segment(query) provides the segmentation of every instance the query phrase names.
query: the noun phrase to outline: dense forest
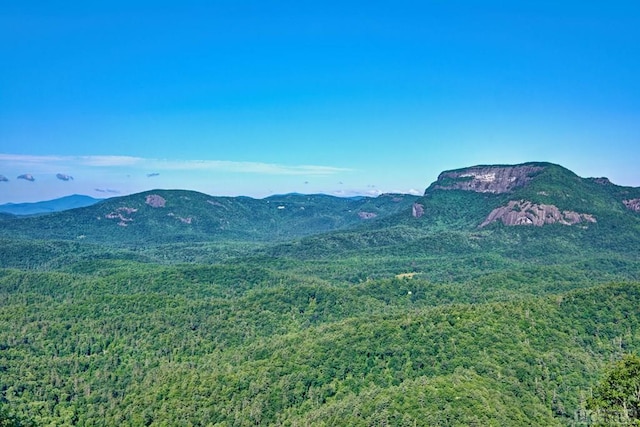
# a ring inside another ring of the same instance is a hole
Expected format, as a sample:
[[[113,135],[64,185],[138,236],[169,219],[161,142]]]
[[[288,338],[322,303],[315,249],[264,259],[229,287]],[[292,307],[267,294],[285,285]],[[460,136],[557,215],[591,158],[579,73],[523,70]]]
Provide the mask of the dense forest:
[[[34,218],[3,219],[0,246],[0,426],[131,426],[370,425],[429,426],[631,425],[638,412],[637,396],[624,394],[640,385],[640,247],[639,218],[616,200],[637,191],[580,180],[562,188],[554,176],[567,180],[567,171],[552,168],[523,189],[520,197],[541,198],[539,186],[564,194],[556,203],[581,197],[575,205],[562,207],[596,214],[599,222],[581,226],[552,224],[541,227],[478,226],[485,214],[512,197],[455,190],[428,190],[423,199],[350,200],[349,204],[380,213],[380,218],[354,219],[338,200],[321,209],[322,196],[305,199],[317,207],[312,217],[300,217],[300,205],[290,219],[272,219],[278,213],[264,204],[266,228],[254,221],[252,237],[235,231],[212,239],[193,229],[189,239],[174,239],[175,222],[170,223],[168,242],[157,231],[148,242],[138,239],[147,228],[140,226],[128,239],[78,239],[73,229],[74,213],[85,223],[98,209],[113,210],[115,204],[132,205],[132,198]],[[295,224],[270,242],[268,229],[285,229],[290,220]],[[162,218],[157,210],[147,219],[157,226]],[[420,203],[427,217],[417,218],[414,203]],[[228,208],[253,202],[228,200]],[[137,223],[146,218],[141,204]],[[234,219],[244,228],[248,217]],[[292,203],[281,196],[275,204]],[[38,239],[37,228],[47,227]]]
[[[3,407],[38,425],[253,425],[257,424],[302,425],[306,423],[332,425],[531,425],[579,424],[590,421],[586,401],[605,366],[628,352],[639,350],[640,283],[599,285],[577,290],[520,296],[506,292],[487,293],[483,302],[471,302],[475,294],[469,286],[434,284],[420,277],[369,279],[357,284],[341,283],[244,264],[213,266],[164,266],[115,260],[86,262],[63,271],[3,270],[0,279],[0,336]]]

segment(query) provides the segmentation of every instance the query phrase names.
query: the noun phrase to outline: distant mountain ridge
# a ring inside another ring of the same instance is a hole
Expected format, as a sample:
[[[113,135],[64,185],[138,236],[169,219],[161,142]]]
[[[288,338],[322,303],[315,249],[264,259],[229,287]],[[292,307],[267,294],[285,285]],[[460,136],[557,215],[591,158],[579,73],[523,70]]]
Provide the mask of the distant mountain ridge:
[[[86,207],[32,218],[0,218],[3,224],[0,233],[17,237],[71,240],[82,239],[95,243],[132,244],[155,244],[185,242],[210,242],[237,241],[274,243],[328,233],[354,233],[360,237],[375,232],[376,238],[365,239],[367,245],[401,244],[427,234],[441,231],[475,233],[479,230],[499,230],[503,227],[540,227],[561,226],[565,229],[592,230],[585,237],[603,240],[610,246],[623,234],[640,243],[640,188],[617,186],[605,178],[582,178],[564,167],[551,163],[531,162],[517,165],[482,165],[442,172],[421,197],[404,194],[387,194],[374,198],[343,198],[321,194],[309,195],[293,193],[258,199],[247,197],[218,197],[186,190],[157,190],[104,200]]]
[[[104,199],[98,199],[88,196],[75,194],[51,200],[29,203],[9,203],[0,205],[0,213],[6,213],[19,216],[44,214],[89,206],[99,202]]]
[[[193,191],[179,190],[153,190],[142,193],[107,199],[87,207],[58,212],[36,217],[5,219],[0,231],[16,237],[62,239],[81,239],[94,242],[122,244],[236,240],[241,241],[277,241],[358,226],[409,208],[418,196],[402,194],[387,194],[372,198],[343,198],[319,194],[313,195],[287,194],[258,199],[247,197],[216,197]]]

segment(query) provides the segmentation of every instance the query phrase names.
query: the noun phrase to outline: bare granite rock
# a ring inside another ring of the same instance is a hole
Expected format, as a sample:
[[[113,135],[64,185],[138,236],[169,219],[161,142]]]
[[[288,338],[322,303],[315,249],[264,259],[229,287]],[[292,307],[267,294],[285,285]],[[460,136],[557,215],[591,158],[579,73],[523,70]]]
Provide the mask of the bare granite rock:
[[[419,218],[423,216],[424,212],[424,207],[422,204],[414,203],[412,207],[412,216],[416,218]]]
[[[229,209],[226,206],[219,202],[214,200],[207,200],[207,203],[213,206],[220,207],[227,209]]]
[[[124,227],[128,226],[128,223],[135,220],[131,218],[131,214],[136,213],[139,209],[128,207],[119,207],[115,211],[105,215],[105,219],[112,219],[119,220],[118,225]]]
[[[146,204],[154,208],[156,208],[165,207],[166,203],[166,201],[162,196],[153,194],[154,195],[147,195],[146,198]]]
[[[366,212],[362,211],[363,212],[358,212],[358,217],[359,215],[360,219],[372,219],[378,216],[376,215],[378,214],[370,212]]]
[[[640,212],[640,199],[632,199],[628,200],[624,200],[623,202],[626,207],[631,210],[636,212]]]
[[[522,201],[511,201],[505,206],[494,209],[480,226],[482,227],[499,220],[504,224],[509,226],[522,225],[528,225],[541,226],[547,224],[559,223],[565,225],[572,225],[584,222],[596,223],[596,219],[592,215],[579,213],[571,211],[560,211],[555,205],[536,204],[529,201],[520,200]]]
[[[506,166],[477,166],[469,168],[451,171],[442,172],[434,185],[434,189],[453,190],[464,190],[477,192],[498,194],[510,192],[515,188],[524,186],[531,180],[533,175],[545,168],[543,166],[531,165],[526,165]]]

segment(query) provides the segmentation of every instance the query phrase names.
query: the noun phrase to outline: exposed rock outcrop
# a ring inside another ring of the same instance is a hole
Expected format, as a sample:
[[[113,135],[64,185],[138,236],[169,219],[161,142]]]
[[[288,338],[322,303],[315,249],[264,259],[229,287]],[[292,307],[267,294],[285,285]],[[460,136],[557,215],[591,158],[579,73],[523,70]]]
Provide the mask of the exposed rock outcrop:
[[[213,206],[220,207],[227,209],[229,209],[226,206],[219,202],[214,200],[207,200],[207,203]]]
[[[504,224],[509,226],[520,225],[528,225],[541,226],[547,224],[559,223],[565,225],[572,225],[584,222],[596,223],[596,219],[592,215],[570,211],[560,211],[555,205],[536,204],[529,201],[511,201],[505,206],[494,209],[480,226],[482,227],[499,220]]]
[[[423,216],[424,212],[424,207],[422,204],[414,203],[412,207],[412,216],[415,218],[419,218]]]
[[[628,200],[624,200],[623,202],[624,204],[627,208],[636,212],[640,212],[640,199],[632,199]]]
[[[185,224],[191,224],[193,220],[193,218],[191,217],[184,217],[178,216],[171,212],[172,213],[167,214],[167,216],[175,218]]]
[[[525,165],[505,166],[477,166],[464,169],[442,172],[434,184],[434,189],[453,190],[464,190],[485,193],[491,193],[498,194],[510,192],[515,188],[524,186],[530,181],[535,174],[543,170],[545,167],[533,164],[523,164]]]
[[[128,207],[121,207],[117,208],[115,212],[112,212],[104,216],[107,219],[112,219],[119,220],[118,225],[126,228],[129,222],[135,221],[131,218],[131,214],[136,213],[139,209]]]
[[[596,178],[586,178],[598,184],[605,185],[607,185],[612,184],[610,180],[606,177],[598,177]]]
[[[362,219],[372,219],[378,216],[376,213],[368,212],[361,211],[363,212],[358,212],[358,216]]]
[[[154,194],[152,195],[147,195],[146,198],[146,204],[154,208],[156,208],[165,207],[166,203],[166,201],[163,197],[159,195]]]

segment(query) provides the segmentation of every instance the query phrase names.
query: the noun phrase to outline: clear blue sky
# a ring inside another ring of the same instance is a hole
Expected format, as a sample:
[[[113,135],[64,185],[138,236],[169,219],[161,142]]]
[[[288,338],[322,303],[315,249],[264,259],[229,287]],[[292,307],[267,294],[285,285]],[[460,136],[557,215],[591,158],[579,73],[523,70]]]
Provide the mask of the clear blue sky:
[[[259,197],[274,193],[374,194],[378,192],[422,192],[442,170],[479,164],[547,161],[562,164],[582,176],[606,176],[620,185],[640,186],[640,1],[632,1],[314,1],[98,1],[23,1],[0,5],[0,176],[0,203],[42,200],[74,193],[102,197],[156,188],[187,188],[215,195],[247,195]]]

